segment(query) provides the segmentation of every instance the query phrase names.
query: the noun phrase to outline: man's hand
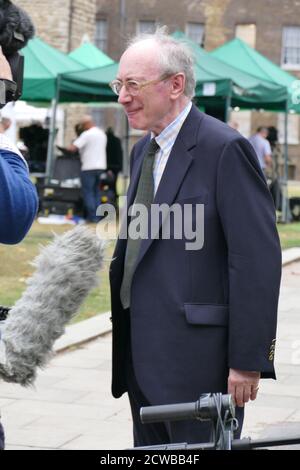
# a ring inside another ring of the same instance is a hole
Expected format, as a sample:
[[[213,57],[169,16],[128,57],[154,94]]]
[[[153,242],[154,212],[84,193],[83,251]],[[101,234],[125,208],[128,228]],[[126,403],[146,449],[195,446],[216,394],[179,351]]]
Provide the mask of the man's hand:
[[[240,370],[230,369],[228,380],[228,393],[231,394],[237,406],[242,407],[250,400],[248,399],[254,400],[256,399],[258,390],[258,386],[260,377],[260,372],[244,371]]]
[[[12,80],[12,74],[10,66],[7,60],[2,51],[2,47],[0,45],[0,79]]]
[[[273,163],[273,160],[271,155],[265,155],[265,162],[267,166],[271,167]]]
[[[70,144],[67,148],[66,146],[66,150],[70,152],[74,153],[78,152],[78,147],[74,146],[76,145]]]

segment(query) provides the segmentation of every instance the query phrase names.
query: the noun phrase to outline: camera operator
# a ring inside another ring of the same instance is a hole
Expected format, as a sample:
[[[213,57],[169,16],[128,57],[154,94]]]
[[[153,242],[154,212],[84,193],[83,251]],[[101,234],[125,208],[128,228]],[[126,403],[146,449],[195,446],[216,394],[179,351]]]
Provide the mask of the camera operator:
[[[20,242],[24,237],[31,226],[37,211],[38,205],[38,200],[36,191],[34,186],[30,180],[27,164],[17,148],[3,133],[4,129],[0,127],[0,226],[0,243],[9,244],[14,244]],[[4,80],[12,81],[12,74],[10,66],[0,47],[0,87]],[[4,449],[4,431],[0,422],[0,449]],[[0,340],[1,338],[1,329],[0,331]]]
[[[0,198],[0,243],[14,244],[20,242],[24,237],[31,225],[36,214],[38,201],[35,188],[30,180],[28,170],[27,164],[23,157],[15,145],[2,133],[0,127],[0,185],[1,189]],[[0,47],[0,82],[2,79],[11,80],[12,78],[10,67]]]

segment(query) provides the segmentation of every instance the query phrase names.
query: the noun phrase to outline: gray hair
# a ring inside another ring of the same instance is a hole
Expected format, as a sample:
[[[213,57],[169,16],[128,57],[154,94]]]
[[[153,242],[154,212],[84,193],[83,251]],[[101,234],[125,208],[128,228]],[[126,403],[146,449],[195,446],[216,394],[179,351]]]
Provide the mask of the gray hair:
[[[147,40],[152,40],[156,41],[159,47],[158,52],[159,63],[163,74],[175,74],[180,72],[184,73],[186,81],[185,85],[184,94],[188,97],[192,99],[195,94],[196,81],[193,67],[194,63],[194,57],[192,52],[188,46],[181,41],[177,40],[168,34],[168,30],[166,26],[158,27],[154,33],[140,33],[129,40],[127,47],[128,48],[140,42]]]

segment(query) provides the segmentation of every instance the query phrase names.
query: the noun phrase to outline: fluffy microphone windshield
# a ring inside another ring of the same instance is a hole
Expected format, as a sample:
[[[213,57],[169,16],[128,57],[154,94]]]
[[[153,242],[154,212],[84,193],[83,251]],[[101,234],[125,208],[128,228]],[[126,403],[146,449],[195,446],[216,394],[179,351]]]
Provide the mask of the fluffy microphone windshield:
[[[21,297],[10,311],[2,329],[2,350],[0,354],[0,377],[6,381],[29,385],[35,381],[37,367],[43,367],[51,356],[51,352],[54,341],[63,334],[66,323],[73,317],[88,294],[97,282],[97,272],[102,268],[104,252],[104,242],[98,239],[94,233],[83,227],[78,227],[59,236],[55,236],[54,241],[43,249],[33,263],[36,268],[35,272],[28,281],[28,286]]]
[[[5,55],[9,55],[15,53],[26,45],[29,39],[31,39],[34,35],[34,27],[30,18],[23,9],[15,5],[9,0],[0,0],[0,44]]]

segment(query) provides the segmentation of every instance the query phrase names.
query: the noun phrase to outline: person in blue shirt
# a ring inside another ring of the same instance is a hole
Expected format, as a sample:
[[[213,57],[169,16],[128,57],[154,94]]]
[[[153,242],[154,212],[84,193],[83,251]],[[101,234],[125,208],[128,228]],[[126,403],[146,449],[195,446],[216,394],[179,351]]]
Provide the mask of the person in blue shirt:
[[[38,205],[38,199],[36,190],[29,177],[29,173],[27,163],[17,148],[3,133],[3,128],[0,127],[0,243],[7,244],[14,244],[18,243],[24,238],[31,226],[37,213]],[[11,71],[8,63],[0,48],[0,80],[12,80]],[[0,449],[4,449],[4,431],[0,422]]]
[[[18,149],[3,133],[4,129],[0,125],[0,227],[0,243],[13,244],[20,242],[25,236],[31,226],[37,211],[38,205],[38,200],[36,190],[29,177],[29,173],[27,163]],[[0,47],[0,80],[12,80],[12,73],[9,64]]]
[[[4,135],[0,134],[0,229],[0,243],[11,244],[19,243],[23,239],[30,228],[37,212],[38,204],[38,200],[36,190],[30,179],[27,164],[19,152],[14,147]]]
[[[10,146],[9,141],[0,134],[0,231],[0,243],[9,244],[14,244],[18,243],[24,238],[31,226],[35,217],[38,206],[38,200],[35,188],[30,180],[26,163],[17,151],[13,151],[13,146]],[[0,449],[4,449],[4,431],[0,422]]]

